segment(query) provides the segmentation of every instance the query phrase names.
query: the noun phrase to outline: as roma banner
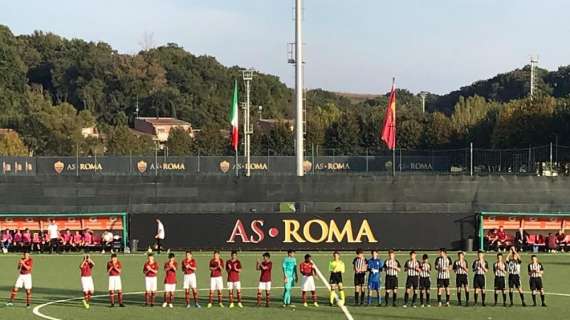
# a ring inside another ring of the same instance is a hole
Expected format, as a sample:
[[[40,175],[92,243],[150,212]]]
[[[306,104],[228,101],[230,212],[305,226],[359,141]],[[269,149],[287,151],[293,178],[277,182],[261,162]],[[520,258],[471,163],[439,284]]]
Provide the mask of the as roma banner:
[[[474,216],[469,214],[402,214],[398,213],[382,214],[347,213],[313,214],[286,214],[278,213],[256,214],[252,213],[240,214],[130,214],[130,238],[139,240],[140,248],[144,249],[153,245],[156,232],[156,219],[160,219],[166,228],[166,239],[164,243],[168,248],[201,250],[218,249],[227,250],[231,249],[252,250],[284,250],[288,249],[325,250],[384,249],[391,248],[408,249],[460,248],[461,239],[475,235]]]

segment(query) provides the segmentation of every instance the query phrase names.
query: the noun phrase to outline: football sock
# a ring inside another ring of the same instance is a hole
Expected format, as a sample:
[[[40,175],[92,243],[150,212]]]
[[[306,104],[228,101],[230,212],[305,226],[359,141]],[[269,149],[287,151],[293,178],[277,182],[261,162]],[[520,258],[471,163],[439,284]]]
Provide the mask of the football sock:
[[[118,294],[118,298],[119,304],[123,304],[123,295],[121,291],[119,291]]]
[[[502,294],[503,300],[503,304],[506,304],[507,303],[506,298],[506,293],[503,292]]]
[[[343,289],[341,289],[339,293],[340,293],[340,299],[343,303],[345,300],[345,293]]]
[[[269,305],[270,301],[270,291],[268,290],[266,290],[266,304]]]
[[[495,292],[494,297],[494,302],[496,305],[498,298],[498,293]]]
[[[111,291],[109,293],[110,302],[112,305],[115,304],[115,298],[114,293],[115,292]]]
[[[313,303],[317,303],[317,295],[316,291],[312,291],[312,297]]]
[[[426,294],[426,304],[429,304],[430,302],[430,294],[429,290]]]
[[[307,301],[306,296],[306,292],[304,291],[302,291],[302,299],[303,303],[306,303]]]
[[[148,296],[149,296],[148,292],[145,292],[144,294],[145,304],[148,304],[148,300],[149,300]],[[85,293],[85,300],[87,300],[87,296]]]
[[[213,293],[214,292],[210,291],[209,296],[209,303],[212,304],[213,302]]]
[[[234,302],[234,298],[233,291],[234,290],[230,291],[229,296],[229,303],[233,303]]]
[[[482,304],[485,304],[486,297],[486,293],[483,293],[481,294],[482,298]]]
[[[367,295],[367,304],[371,304],[372,300],[372,298],[370,294],[370,292],[368,292]]]
[[[465,292],[465,296],[466,304],[470,303],[469,302],[469,292]]]
[[[521,302],[524,303],[525,302],[524,295],[523,293],[520,293]]]
[[[536,304],[536,294],[533,293],[532,296],[532,298],[533,304],[537,305]]]
[[[329,296],[330,304],[334,304],[334,291],[331,290],[329,293]]]
[[[541,294],[541,301],[543,305],[545,302],[545,295],[543,294]]]
[[[156,293],[155,292],[151,292],[150,295],[150,302],[152,306],[155,302],[155,297]]]
[[[258,305],[261,304],[262,297],[262,293],[261,290],[258,290],[257,293],[257,303]]]
[[[389,295],[387,291],[385,294],[385,300],[384,300],[386,305],[387,305],[389,300]]]
[[[476,305],[478,301],[478,293],[475,292],[474,295],[474,301]]]
[[[17,292],[16,290],[12,289],[11,293],[10,294],[10,301],[13,301],[15,299]]]
[[[168,300],[167,293],[168,292],[164,292],[163,297],[163,301],[164,303],[168,303],[167,298]]]
[[[394,292],[392,298],[392,302],[395,306],[397,298],[397,294],[398,293]]]
[[[237,293],[237,297],[238,303],[241,303],[241,290],[238,290]]]
[[[189,305],[190,303],[190,294],[189,290],[185,290],[185,301],[186,305]]]
[[[32,297],[31,291],[27,291],[26,294],[26,304],[29,305],[30,305],[31,301],[31,297]],[[543,302],[544,304],[544,300],[543,298]]]
[[[458,303],[461,304],[462,302],[462,296],[460,291],[458,291],[457,295]]]
[[[409,293],[406,291],[404,295],[404,304],[406,305],[408,303],[409,297]]]
[[[365,293],[366,292],[362,291],[361,294],[360,304],[363,304],[364,303]]]
[[[193,295],[193,299],[196,304],[198,303],[198,293],[196,289],[193,289],[192,293]]]
[[[218,290],[218,303],[220,303],[221,305],[222,301],[222,294],[221,290]]]
[[[446,294],[446,303],[449,303],[450,301],[450,294]]]
[[[441,303],[441,294],[438,293],[437,298],[438,303]]]
[[[513,304],[513,292],[509,292],[509,299],[511,304]]]
[[[359,304],[359,296],[360,298],[359,292],[355,292],[354,296],[355,302],[355,304]]]

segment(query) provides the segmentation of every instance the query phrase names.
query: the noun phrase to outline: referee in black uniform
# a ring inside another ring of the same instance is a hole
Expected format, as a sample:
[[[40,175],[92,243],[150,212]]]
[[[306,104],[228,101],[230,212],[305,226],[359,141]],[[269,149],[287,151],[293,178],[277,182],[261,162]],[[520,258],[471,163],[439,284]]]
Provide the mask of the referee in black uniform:
[[[472,267],[474,274],[474,279],[473,283],[474,291],[474,299],[475,305],[477,305],[478,299],[478,294],[481,293],[482,299],[482,306],[486,306],[485,305],[486,292],[485,294],[486,280],[485,275],[488,270],[488,264],[485,260],[483,251],[479,250],[477,256],[477,260],[474,261]]]
[[[457,291],[458,305],[462,306],[462,289],[465,294],[465,306],[469,306],[469,296],[468,273],[468,263],[465,259],[465,253],[461,251],[458,254],[458,260],[453,263],[453,269],[456,275],[456,287]]]
[[[400,272],[401,268],[400,262],[395,258],[395,252],[392,248],[389,251],[389,258],[385,262],[383,267],[386,273],[385,282],[385,291],[386,289],[385,298],[385,304],[387,307],[389,298],[389,294],[392,293],[392,305],[396,306],[397,293],[398,285],[398,272]]]

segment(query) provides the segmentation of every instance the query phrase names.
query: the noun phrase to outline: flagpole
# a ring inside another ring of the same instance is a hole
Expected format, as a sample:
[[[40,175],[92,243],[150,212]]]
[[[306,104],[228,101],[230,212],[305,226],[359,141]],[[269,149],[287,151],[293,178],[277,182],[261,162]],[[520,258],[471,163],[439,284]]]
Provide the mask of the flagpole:
[[[236,148],[235,151],[235,174],[237,178],[239,176],[238,159],[238,148]]]

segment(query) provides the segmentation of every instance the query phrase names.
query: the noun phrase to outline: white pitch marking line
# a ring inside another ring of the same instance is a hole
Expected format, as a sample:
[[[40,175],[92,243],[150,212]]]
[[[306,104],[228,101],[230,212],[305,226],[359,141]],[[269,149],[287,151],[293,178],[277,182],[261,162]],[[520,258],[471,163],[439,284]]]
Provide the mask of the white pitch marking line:
[[[75,298],[71,298],[53,301],[42,304],[34,307],[32,311],[34,315],[47,320],[64,320],[62,319],[56,318],[42,313],[40,310],[45,307],[51,305],[73,301],[79,301],[83,299],[83,297],[77,297]],[[570,294],[564,293],[545,292],[545,295],[553,296],[570,297]],[[139,292],[131,292],[123,293],[123,295],[131,295],[144,294],[144,290]],[[257,290],[257,287],[243,287],[242,290]],[[108,297],[108,293],[103,295],[97,295],[91,298],[99,298]],[[202,289],[198,289],[198,291],[210,291],[209,289],[203,288]],[[485,292],[493,292],[494,290],[490,289],[486,289]],[[350,289],[355,288],[352,286],[348,286],[344,289]],[[283,289],[283,287],[274,287],[271,289]],[[326,289],[326,287],[317,287],[317,289]],[[523,291],[523,293],[528,294],[532,292],[527,291]],[[176,292],[182,292],[185,290],[176,290]],[[435,288],[431,288],[432,291],[438,290]],[[157,291],[157,293],[162,293],[165,291]]]

